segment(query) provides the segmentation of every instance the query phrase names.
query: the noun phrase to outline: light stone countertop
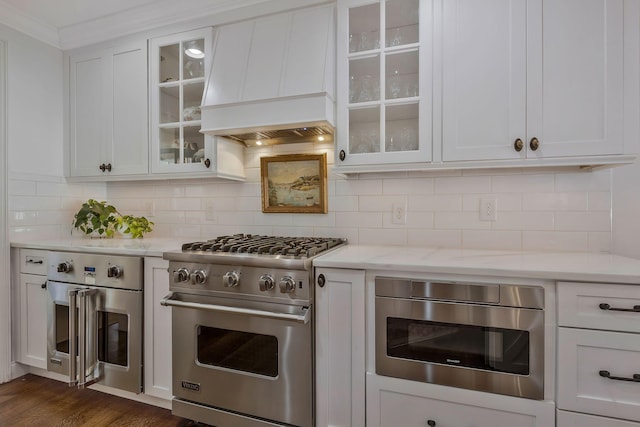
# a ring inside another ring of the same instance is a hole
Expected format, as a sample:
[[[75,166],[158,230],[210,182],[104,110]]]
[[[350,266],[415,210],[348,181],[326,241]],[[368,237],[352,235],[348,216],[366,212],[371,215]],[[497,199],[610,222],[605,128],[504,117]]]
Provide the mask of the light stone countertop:
[[[475,275],[502,277],[633,284],[640,284],[640,260],[608,254],[559,252],[524,252],[514,251],[446,249],[394,246],[376,246],[348,245],[321,256],[314,261],[315,267],[328,267],[373,270],[377,271]]]
[[[349,245],[314,258],[314,266],[321,267],[400,272],[473,275],[554,280],[640,284],[640,260],[610,254],[558,252],[522,252],[516,251],[443,249],[418,247]],[[104,239],[72,238],[64,240],[12,242],[10,247],[49,250],[155,257],[162,257],[163,252],[180,250],[184,238]]]
[[[113,238],[96,239],[86,238],[68,238],[70,239],[43,241],[27,241],[11,242],[11,247],[20,248],[50,250],[104,254],[112,254],[136,256],[149,257],[162,257],[163,251],[180,250],[182,244],[187,240],[175,238],[151,238],[135,239]]]

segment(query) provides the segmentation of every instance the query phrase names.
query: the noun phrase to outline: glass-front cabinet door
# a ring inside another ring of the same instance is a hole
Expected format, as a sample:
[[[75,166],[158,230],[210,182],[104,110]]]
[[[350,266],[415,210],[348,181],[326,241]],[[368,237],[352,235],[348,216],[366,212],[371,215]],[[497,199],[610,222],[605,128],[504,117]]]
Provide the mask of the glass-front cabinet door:
[[[338,166],[396,163],[426,162],[431,160],[432,134],[432,31],[432,0],[381,0],[377,2],[362,0],[338,1],[338,125],[336,162]]]
[[[152,172],[202,172],[211,167],[207,137],[200,132],[201,105],[207,73],[210,68],[212,35],[212,28],[176,34],[151,40],[150,44],[151,54],[150,99],[152,147]]]

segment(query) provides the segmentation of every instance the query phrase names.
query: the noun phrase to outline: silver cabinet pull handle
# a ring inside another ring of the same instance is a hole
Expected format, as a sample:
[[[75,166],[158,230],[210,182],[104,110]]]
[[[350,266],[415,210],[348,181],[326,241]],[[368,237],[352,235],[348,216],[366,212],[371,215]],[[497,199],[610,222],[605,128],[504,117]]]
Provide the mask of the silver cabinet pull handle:
[[[78,289],[73,289],[68,291],[69,303],[69,335],[68,333],[69,341],[69,388],[77,385],[77,374],[76,367],[77,369],[76,360],[77,346],[76,342],[77,320],[77,297]]]
[[[310,310],[306,309],[303,315],[298,315],[259,310],[225,306],[221,305],[178,301],[173,299],[173,294],[169,294],[159,303],[163,306],[169,306],[183,308],[187,308],[218,312],[238,314],[261,317],[285,320],[306,324],[309,322],[310,314]]]

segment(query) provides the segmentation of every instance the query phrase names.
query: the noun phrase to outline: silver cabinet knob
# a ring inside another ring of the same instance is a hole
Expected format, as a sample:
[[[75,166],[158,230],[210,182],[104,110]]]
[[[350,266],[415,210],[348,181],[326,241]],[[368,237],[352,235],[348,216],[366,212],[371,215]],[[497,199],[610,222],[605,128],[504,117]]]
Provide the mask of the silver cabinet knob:
[[[279,283],[280,291],[282,293],[291,293],[295,291],[295,282],[293,278],[289,276],[286,276],[282,277]]]
[[[59,263],[57,267],[57,272],[66,273],[68,273],[72,271],[73,269],[72,265],[69,261],[66,261]]]
[[[223,282],[224,287],[237,287],[239,283],[240,277],[240,273],[236,271],[232,271],[224,274],[222,278]]]
[[[205,283],[207,278],[206,273],[202,270],[195,270],[190,276],[190,281],[192,285],[197,285]]]
[[[173,277],[174,283],[183,283],[188,281],[189,279],[189,271],[185,268],[178,268],[180,269],[174,271],[173,273]]]
[[[259,287],[261,291],[268,291],[274,288],[275,284],[272,276],[268,275],[269,274],[265,274],[260,277],[259,282]]]
[[[122,276],[123,272],[123,268],[117,265],[112,265],[108,267],[107,272],[107,276],[110,278],[119,278]]]

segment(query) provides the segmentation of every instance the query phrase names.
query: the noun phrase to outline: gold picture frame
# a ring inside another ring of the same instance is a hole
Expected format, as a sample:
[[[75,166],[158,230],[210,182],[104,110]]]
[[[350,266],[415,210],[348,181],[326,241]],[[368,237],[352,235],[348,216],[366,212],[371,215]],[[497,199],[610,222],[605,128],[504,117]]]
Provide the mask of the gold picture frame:
[[[304,154],[284,155],[261,158],[261,175],[262,211],[266,213],[328,213],[327,192],[327,173],[326,154]]]

